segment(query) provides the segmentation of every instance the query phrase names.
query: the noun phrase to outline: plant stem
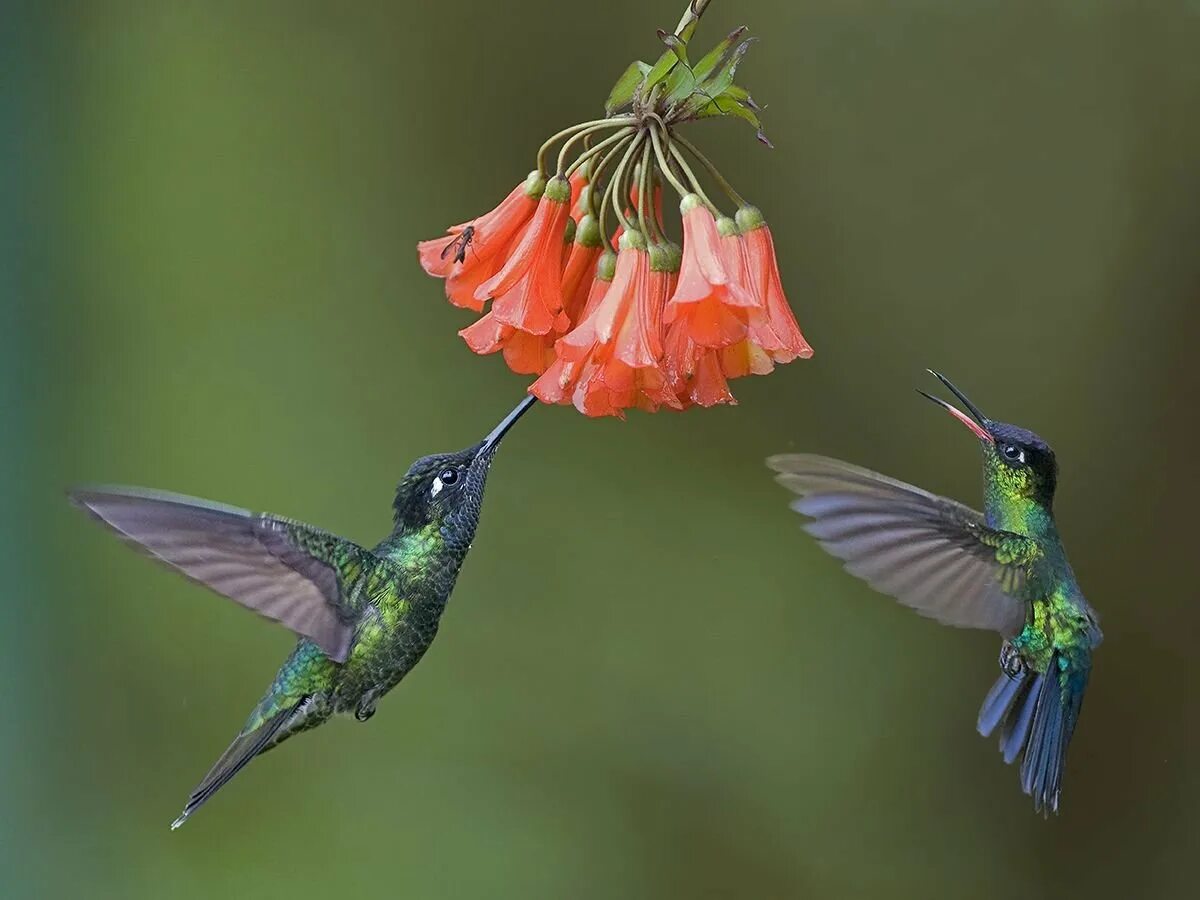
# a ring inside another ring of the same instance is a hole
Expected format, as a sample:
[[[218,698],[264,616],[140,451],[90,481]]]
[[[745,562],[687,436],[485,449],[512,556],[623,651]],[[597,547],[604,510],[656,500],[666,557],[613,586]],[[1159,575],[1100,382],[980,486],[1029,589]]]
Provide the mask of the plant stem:
[[[647,228],[647,205],[653,202],[652,193],[653,189],[651,159],[652,147],[650,142],[644,142],[638,188],[639,194],[637,208],[639,226],[645,235],[660,239],[662,234],[652,207],[649,217],[649,228]]]
[[[686,43],[691,37],[695,30],[700,18],[709,4],[710,0],[691,0],[676,28],[674,33]]]
[[[633,134],[635,130],[632,126],[628,126],[611,135],[603,141],[588,148],[568,167],[565,174],[562,170],[562,157],[561,153],[558,167],[558,171],[568,177],[572,174],[584,163],[595,159],[597,155],[612,144],[617,143]],[[564,151],[569,145],[569,141],[564,147]],[[595,172],[594,166],[591,172]]]
[[[541,175],[546,176],[545,157],[550,147],[559,140],[575,133],[595,126],[602,127],[620,127],[634,124],[636,120],[631,116],[600,119],[575,124],[557,133],[546,140],[539,149],[537,156],[537,170]]]
[[[628,191],[622,189],[626,171],[630,160],[644,139],[644,134],[639,134],[633,139],[614,172],[606,193],[611,197],[612,208],[623,228],[627,231],[635,230],[631,222],[625,215],[621,206],[622,200],[628,200]]]
[[[659,167],[667,179],[677,191],[681,198],[690,192],[686,186],[676,177],[670,166],[661,144],[657,127],[651,127],[651,138]]]
[[[713,163],[697,148],[687,139],[681,135],[676,134],[673,140],[683,147],[705,167],[711,176],[718,185],[734,203],[738,207],[747,205],[742,197],[723,176]]]
[[[671,142],[669,149],[675,161],[683,171],[692,186],[694,192],[698,194],[716,218],[719,214],[719,210],[704,191],[694,173],[683,157],[682,153],[675,144]]]
[[[590,194],[594,212],[601,218],[601,225],[603,233],[603,222],[604,204],[611,182],[606,188],[604,192],[598,192],[595,188],[608,164],[621,153],[627,150],[627,144],[632,142],[632,136],[626,136],[600,158],[599,162],[593,167],[591,180],[593,188]]]

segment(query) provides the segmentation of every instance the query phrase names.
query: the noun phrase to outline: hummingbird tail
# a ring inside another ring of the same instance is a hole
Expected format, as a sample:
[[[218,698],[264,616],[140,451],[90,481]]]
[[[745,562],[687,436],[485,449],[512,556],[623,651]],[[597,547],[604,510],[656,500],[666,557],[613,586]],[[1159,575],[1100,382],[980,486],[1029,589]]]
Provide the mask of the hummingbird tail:
[[[1060,674],[1059,657],[1057,653],[1051,657],[1047,672],[1035,673],[1026,670],[1014,676],[1002,674],[989,692],[980,710],[978,731],[988,737],[1001,723],[1000,748],[1005,762],[1011,764],[1024,752],[1020,771],[1023,791],[1034,798],[1035,810],[1046,815],[1058,811],[1066,752],[1078,716],[1087,679],[1086,671]]]
[[[183,811],[171,825],[171,830],[178,829],[199,808],[205,803],[252,759],[269,747],[280,730],[307,701],[307,697],[294,705],[282,710],[253,729],[240,734],[216,762],[199,785],[190,795]]]

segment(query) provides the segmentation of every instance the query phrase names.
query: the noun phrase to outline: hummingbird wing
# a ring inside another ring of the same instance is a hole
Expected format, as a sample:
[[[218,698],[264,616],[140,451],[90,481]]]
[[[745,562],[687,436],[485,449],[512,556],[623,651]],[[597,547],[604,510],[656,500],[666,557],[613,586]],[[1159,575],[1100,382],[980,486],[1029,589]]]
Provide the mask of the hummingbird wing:
[[[1032,565],[1041,554],[1035,542],[1020,535],[989,529],[981,513],[954,501],[848,463],[813,455],[774,455],[766,461],[780,483],[801,496],[791,507],[812,520],[806,527],[829,553],[845,561],[847,571],[920,613],[952,626],[993,630],[1010,637],[1020,631],[1026,619],[1025,588]]]
[[[313,641],[332,660],[344,663],[349,651],[356,616],[342,590],[352,584],[370,556],[369,551],[337,536],[288,519],[212,503],[192,497],[137,488],[103,487],[71,491],[70,499],[127,540],[188,577]]]

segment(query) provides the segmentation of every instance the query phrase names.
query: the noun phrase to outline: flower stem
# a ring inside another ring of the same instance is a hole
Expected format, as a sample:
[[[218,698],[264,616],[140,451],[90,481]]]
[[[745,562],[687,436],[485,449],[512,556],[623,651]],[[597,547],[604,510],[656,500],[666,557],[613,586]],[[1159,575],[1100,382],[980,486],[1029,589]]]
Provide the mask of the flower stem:
[[[590,129],[594,126],[603,127],[620,127],[634,124],[636,120],[631,116],[613,117],[575,124],[557,133],[546,140],[539,149],[537,156],[537,170],[543,177],[547,174],[545,166],[545,157],[550,147],[558,141],[577,132]]]
[[[690,39],[696,28],[702,15],[709,4],[710,0],[691,0],[676,28],[674,33],[686,43]]]
[[[602,193],[594,189],[599,182],[604,171],[611,162],[628,149],[627,145],[632,142],[633,138],[627,135],[605,153],[592,168],[591,177],[593,188],[590,195],[593,205],[593,212],[599,216],[603,217],[604,205],[610,185]]]
[[[650,142],[644,141],[640,172],[639,176],[637,212],[640,230],[649,238],[653,237],[656,242],[661,240],[663,236],[652,205],[653,180],[652,175],[651,159],[652,147]],[[647,204],[651,204],[651,213],[647,216]]]
[[[660,170],[679,194],[681,198],[690,192],[687,188],[676,176],[672,170],[661,144],[658,127],[652,127],[650,132],[653,146]],[[663,128],[664,134],[667,129]]]
[[[566,177],[570,177],[580,166],[587,162],[594,161],[601,152],[613,144],[617,143],[633,134],[635,130],[632,126],[628,126],[611,135],[604,140],[588,148],[563,172],[562,164],[565,152],[571,141],[564,144],[563,151],[560,156],[557,170]],[[594,133],[589,130],[576,137],[580,137]],[[594,165],[591,171],[595,172]]]
[[[739,208],[746,205],[742,197],[723,176],[713,163],[696,147],[687,139],[677,133],[674,137],[674,141],[684,148],[703,165],[717,184]]]
[[[669,149],[675,161],[683,171],[692,187],[693,191],[698,194],[714,216],[719,216],[719,210],[702,188],[698,180],[676,145],[673,141],[669,145]]]
[[[625,215],[621,206],[622,200],[628,198],[628,190],[623,188],[627,167],[634,153],[640,146],[645,137],[644,133],[639,133],[631,142],[629,146],[614,172],[606,191],[618,220],[626,231],[635,230],[631,222]]]

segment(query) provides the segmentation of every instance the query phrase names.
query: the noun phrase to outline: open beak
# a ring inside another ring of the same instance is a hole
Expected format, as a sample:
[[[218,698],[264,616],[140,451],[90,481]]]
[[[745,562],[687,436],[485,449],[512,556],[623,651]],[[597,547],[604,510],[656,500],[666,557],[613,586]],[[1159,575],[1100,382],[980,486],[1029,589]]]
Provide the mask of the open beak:
[[[965,406],[969,413],[965,413],[946,401],[918,389],[920,394],[943,408],[967,427],[978,439],[994,444],[995,440],[988,430],[989,421],[975,405],[952,383],[943,375],[931,369],[926,370],[941,382]]]
[[[529,408],[537,402],[537,398],[532,395],[527,395],[484,439],[480,447],[479,455],[489,455],[494,453],[504,435]]]

